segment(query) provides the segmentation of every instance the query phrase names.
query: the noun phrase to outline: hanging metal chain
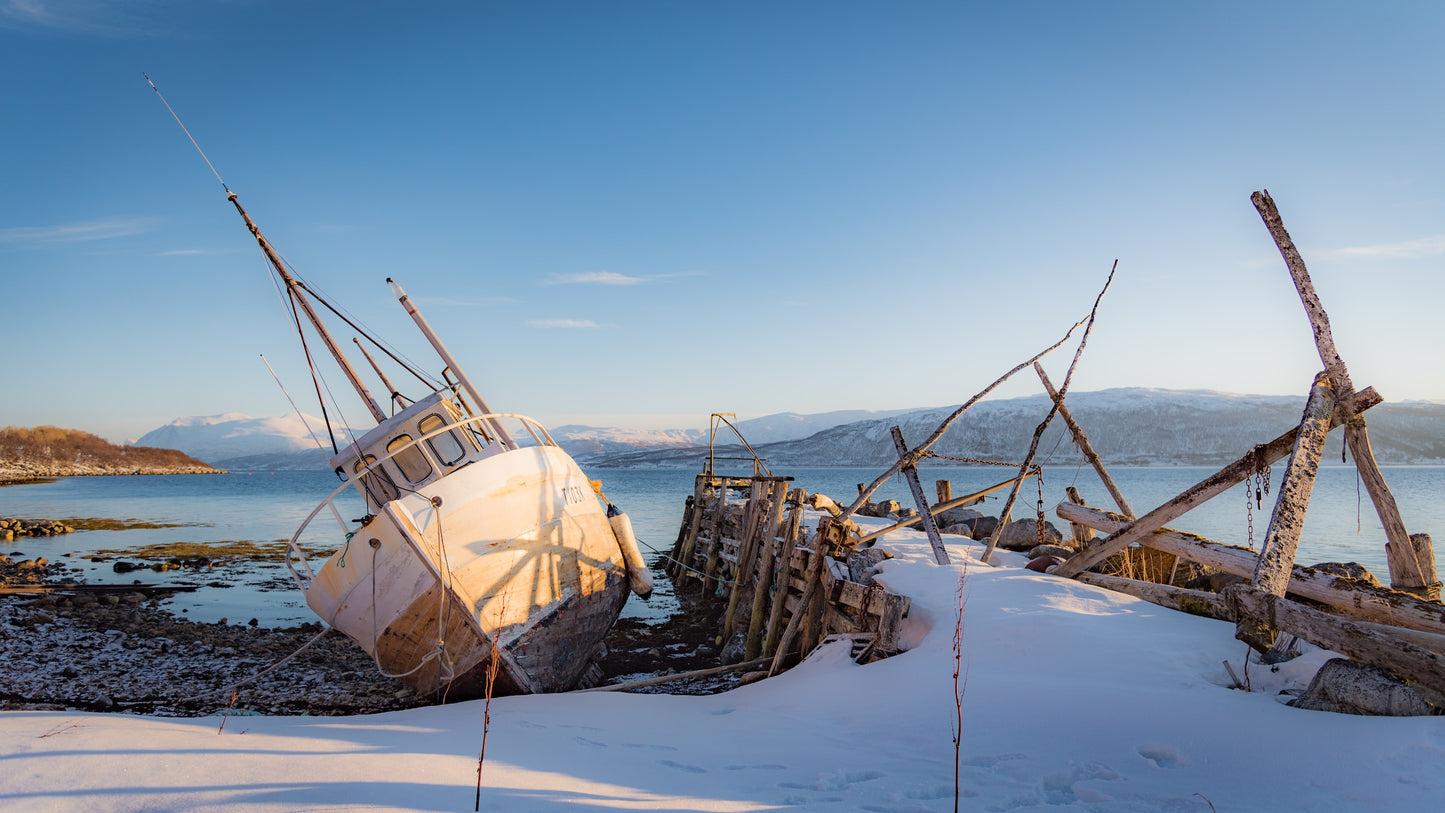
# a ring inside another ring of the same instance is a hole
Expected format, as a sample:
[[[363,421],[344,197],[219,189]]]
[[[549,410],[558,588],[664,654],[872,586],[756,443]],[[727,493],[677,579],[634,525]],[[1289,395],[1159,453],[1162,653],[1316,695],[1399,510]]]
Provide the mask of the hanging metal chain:
[[[1251,498],[1251,485],[1250,478],[1246,478],[1244,482],[1245,490],[1245,501],[1247,517],[1247,534],[1248,546],[1250,550],[1254,550],[1253,535],[1253,501]]]
[[[1043,491],[1043,477],[1041,469],[1036,468],[1037,474],[1038,495],[1037,500],[1036,537],[1036,544],[1039,546],[1046,544],[1045,527],[1045,517]]]
[[[1261,447],[1256,446],[1253,452],[1254,458],[1251,467],[1244,480],[1247,521],[1247,537],[1249,549],[1254,550],[1253,533],[1253,511],[1257,508],[1262,510],[1263,497],[1270,494],[1271,465],[1263,459]]]
[[[1018,468],[1022,465],[1020,462],[1011,462],[990,460],[977,458],[946,455],[931,450],[927,450],[918,454],[918,459],[931,458],[944,459],[957,462],[984,465],[991,465]]]

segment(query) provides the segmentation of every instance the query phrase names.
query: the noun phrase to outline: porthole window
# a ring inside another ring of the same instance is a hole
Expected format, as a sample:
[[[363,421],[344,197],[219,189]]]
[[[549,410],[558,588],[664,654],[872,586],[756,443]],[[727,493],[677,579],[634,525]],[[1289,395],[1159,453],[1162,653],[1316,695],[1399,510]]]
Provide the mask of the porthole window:
[[[414,445],[408,446],[413,440],[410,435],[402,434],[392,439],[387,446],[387,451],[393,453],[392,459],[409,482],[416,484],[423,482],[431,473],[431,468],[421,450]]]
[[[465,456],[465,449],[453,429],[429,438],[426,442],[442,465],[451,466],[461,461]],[[418,426],[420,433],[426,435],[436,431],[445,426],[447,422],[441,415],[433,413],[422,418]]]

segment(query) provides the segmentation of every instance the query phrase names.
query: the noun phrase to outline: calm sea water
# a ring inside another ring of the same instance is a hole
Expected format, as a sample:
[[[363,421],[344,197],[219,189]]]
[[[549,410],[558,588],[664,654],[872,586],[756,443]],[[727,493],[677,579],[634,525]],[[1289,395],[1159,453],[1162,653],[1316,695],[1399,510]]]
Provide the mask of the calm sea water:
[[[114,573],[112,561],[94,563],[81,557],[103,550],[129,551],[150,544],[287,540],[312,508],[337,485],[330,472],[262,472],[219,475],[67,478],[48,483],[0,487],[0,516],[37,519],[108,518],[178,525],[172,528],[79,532],[61,537],[19,540],[0,547],[1,552],[68,562],[89,582],[202,584],[196,592],[178,594],[167,606],[198,621],[257,622],[266,626],[315,620],[278,560],[236,564],[217,570]],[[1388,582],[1382,527],[1351,466],[1322,467],[1304,530],[1299,562],[1358,561]],[[668,550],[677,535],[685,499],[692,492],[695,472],[686,470],[596,470],[588,474],[601,479],[607,496],[630,515],[644,549]],[[1411,532],[1445,532],[1445,467],[1385,467],[1384,472]],[[1121,467],[1110,469],[1126,497],[1138,513],[1146,512],[1216,471],[1209,467]],[[1242,484],[1170,525],[1232,544],[1246,544],[1249,520]],[[856,496],[856,484],[872,481],[880,470],[851,468],[809,468],[777,473],[792,476],[795,486],[827,494],[844,505]],[[1044,472],[1044,503],[1052,522],[1064,528],[1051,512],[1069,485],[1077,487],[1089,504],[1113,508],[1103,487],[1088,467],[1047,467]],[[1005,480],[1009,470],[990,467],[925,467],[919,473],[930,498],[937,479],[951,479],[955,496]],[[674,608],[664,577],[658,574],[658,591],[649,603],[629,602],[627,614],[656,617]],[[340,543],[340,535],[329,516],[316,521],[310,541],[323,547]],[[883,485],[874,499],[892,498],[911,506],[906,483],[896,477]],[[1014,517],[1033,516],[1039,489],[1031,480],[1023,489]],[[1253,515],[1256,547],[1262,539],[1272,505],[1269,498]],[[1007,490],[992,495],[981,510],[997,514]],[[1282,467],[1276,467],[1272,493],[1276,493]],[[359,499],[351,511],[346,518],[362,514]]]

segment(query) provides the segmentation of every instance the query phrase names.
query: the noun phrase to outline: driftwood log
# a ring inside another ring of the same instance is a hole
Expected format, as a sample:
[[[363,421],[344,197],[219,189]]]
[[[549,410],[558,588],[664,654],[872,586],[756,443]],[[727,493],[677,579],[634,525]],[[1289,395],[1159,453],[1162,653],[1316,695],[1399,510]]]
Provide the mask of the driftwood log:
[[[1332,606],[1340,613],[1356,619],[1409,628],[1437,634],[1445,634],[1445,604],[1427,601],[1407,593],[1371,586],[1359,581],[1320,572],[1308,567],[1295,566],[1291,569],[1287,592]],[[1141,544],[1194,561],[1237,576],[1250,578],[1255,570],[1256,554],[1245,548],[1225,545],[1197,535],[1162,527],[1141,540]],[[1060,503],[1056,509],[1058,517],[1108,533],[1116,533],[1129,526],[1129,519],[1096,508]]]

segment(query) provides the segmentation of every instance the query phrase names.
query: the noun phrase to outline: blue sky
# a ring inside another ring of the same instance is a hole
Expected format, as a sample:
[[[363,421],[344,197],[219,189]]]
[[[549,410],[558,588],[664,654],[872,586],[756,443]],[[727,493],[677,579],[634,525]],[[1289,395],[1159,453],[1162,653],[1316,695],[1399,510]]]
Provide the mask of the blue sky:
[[[1303,395],[1319,363],[1299,300],[1248,195],[1268,187],[1304,254],[1357,386],[1373,385],[1389,400],[1445,398],[1441,266],[1445,259],[1445,178],[1441,158],[1445,4],[1056,2],[489,3],[191,2],[0,2],[0,67],[7,78],[0,128],[0,278],[10,343],[1,360],[0,425],[58,424],[126,440],[180,416],[238,411],[262,417],[290,410],[258,356],[264,354],[308,412],[310,384],[258,251],[215,180],[140,75],[149,73],[274,245],[308,279],[417,359],[432,359],[382,281],[401,281],[496,408],[533,414],[547,422],[701,428],[713,410],[740,415],[957,404],[1056,338],[1087,311],[1116,257],[1120,266],[1073,387],[1142,386]],[[1037,379],[1021,374],[1001,395],[1037,393]],[[1045,363],[1057,383],[1072,353],[1065,349]]]

